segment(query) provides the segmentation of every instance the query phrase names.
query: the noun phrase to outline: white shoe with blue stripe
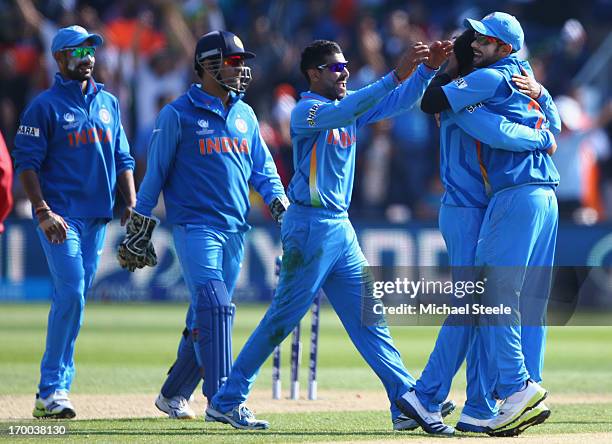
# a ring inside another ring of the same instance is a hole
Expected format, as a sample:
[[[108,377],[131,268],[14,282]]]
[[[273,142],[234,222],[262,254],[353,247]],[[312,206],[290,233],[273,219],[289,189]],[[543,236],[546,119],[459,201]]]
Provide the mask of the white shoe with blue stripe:
[[[477,433],[488,433],[491,429],[491,425],[494,418],[486,419],[481,419],[475,418],[464,413],[462,413],[460,417],[458,422],[455,427],[457,431],[458,430],[462,432]]]
[[[254,414],[243,403],[228,412],[224,413],[216,410],[210,403],[206,410],[206,420],[208,421],[212,420],[230,425],[237,429],[250,430],[264,430],[269,428],[269,422],[256,419]]]
[[[442,416],[440,412],[429,412],[422,404],[419,400],[414,389],[411,389],[396,400],[396,405],[404,415],[413,419],[429,434],[440,436],[454,436],[455,429],[451,426],[444,424]]]
[[[76,414],[74,407],[68,397],[68,392],[64,390],[57,390],[46,398],[41,398],[37,392],[36,396],[35,407],[32,414],[36,418],[45,418],[68,419],[74,418]]]
[[[420,426],[414,419],[410,418],[403,414],[400,414],[397,418],[393,420],[393,431],[409,431],[414,430]],[[452,413],[456,407],[455,401],[449,400],[443,403],[441,407],[441,412],[442,417],[445,417]]]

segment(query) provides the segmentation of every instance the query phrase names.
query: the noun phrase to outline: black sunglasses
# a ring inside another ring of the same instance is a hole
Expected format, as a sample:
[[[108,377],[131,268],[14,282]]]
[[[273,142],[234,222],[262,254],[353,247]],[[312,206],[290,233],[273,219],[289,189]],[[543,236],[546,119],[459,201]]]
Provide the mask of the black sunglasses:
[[[316,67],[320,70],[327,69],[329,70],[329,71],[338,73],[344,71],[348,64],[348,60],[347,62],[340,62],[323,64]]]

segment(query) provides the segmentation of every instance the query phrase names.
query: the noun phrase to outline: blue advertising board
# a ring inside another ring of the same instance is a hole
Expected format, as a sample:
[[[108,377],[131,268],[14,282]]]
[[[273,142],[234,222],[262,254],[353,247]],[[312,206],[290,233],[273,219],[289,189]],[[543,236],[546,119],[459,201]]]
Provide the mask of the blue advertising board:
[[[126,230],[116,220],[108,225],[106,242],[94,285],[88,296],[88,300],[119,301],[186,301],[189,297],[174,250],[171,233],[167,226],[161,225],[155,232],[153,237],[159,260],[158,266],[130,273],[120,268],[116,259],[116,247],[123,237]],[[430,266],[447,265],[446,249],[442,238],[435,224],[410,224],[402,225],[354,223],[364,254],[371,265],[398,267]],[[45,259],[32,221],[21,220],[8,223],[5,234],[0,237],[0,301],[26,301],[45,300],[51,297],[52,287]],[[278,228],[272,224],[255,226],[247,235],[244,260],[235,295],[236,300],[249,301],[265,301],[270,299],[275,284],[274,259],[281,252]],[[612,225],[581,226],[562,223],[559,230],[556,259],[556,265],[582,265],[610,267],[612,263]]]

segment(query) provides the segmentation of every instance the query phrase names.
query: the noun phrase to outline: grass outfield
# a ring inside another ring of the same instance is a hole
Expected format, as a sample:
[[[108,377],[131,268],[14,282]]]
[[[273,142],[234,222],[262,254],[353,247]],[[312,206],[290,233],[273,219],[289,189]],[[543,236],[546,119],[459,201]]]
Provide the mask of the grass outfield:
[[[72,392],[79,395],[152,394],[157,392],[175,355],[186,309],[185,305],[126,305],[92,304],[87,306],[84,324],[76,348],[77,373]],[[600,432],[612,432],[612,328],[594,327],[555,327],[549,329],[545,373],[545,386],[550,391],[549,402],[554,414],[544,425],[532,429],[524,436],[575,433],[595,433],[588,441],[593,442]],[[253,442],[342,441],[418,438],[421,434],[390,434],[388,413],[383,410],[342,412],[339,404],[336,411],[289,413],[269,413],[264,416],[272,422],[274,430],[263,433],[237,433],[222,426],[199,421],[178,423],[161,418],[121,420],[81,420],[68,423],[71,439],[93,438],[108,441],[140,440],[159,441],[160,437],[187,441],[200,439],[203,428],[208,442],[236,441]],[[33,397],[38,379],[39,362],[43,353],[48,305],[0,305],[0,395],[4,400],[26,396]],[[380,382],[358,355],[333,312],[326,307],[322,310],[319,355],[319,391],[322,398],[326,391],[357,391],[379,394],[382,389]],[[420,373],[433,346],[437,329],[430,327],[393,327],[392,334],[406,364],[415,376]],[[234,329],[234,351],[238,352],[263,314],[264,306],[240,306]],[[268,360],[254,388],[270,392],[271,364]],[[305,328],[301,387],[306,387],[308,342],[309,328]],[[463,391],[465,380],[461,371],[453,388]],[[288,377],[288,343],[284,350],[284,377]],[[555,405],[555,395],[565,400]],[[459,416],[456,412],[451,423]],[[284,389],[289,385],[285,378]]]

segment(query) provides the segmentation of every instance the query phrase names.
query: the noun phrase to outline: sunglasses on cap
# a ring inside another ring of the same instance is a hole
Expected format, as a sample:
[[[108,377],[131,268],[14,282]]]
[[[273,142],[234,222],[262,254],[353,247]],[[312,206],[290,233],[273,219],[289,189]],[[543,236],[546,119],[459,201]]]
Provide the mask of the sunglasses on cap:
[[[475,33],[475,38],[474,40],[479,44],[484,46],[490,44],[506,45],[506,43],[494,37],[489,36],[477,33]]]
[[[223,64],[227,66],[234,67],[238,67],[242,66],[244,59],[244,57],[240,56],[228,56],[230,57],[225,57],[223,60]]]
[[[84,58],[85,56],[89,56],[93,57],[95,54],[95,47],[74,47],[72,48],[65,48],[61,51],[64,51],[69,52],[70,57],[79,58]]]
[[[329,71],[338,73],[344,71],[348,64],[348,62],[337,62],[335,63],[331,63],[323,64],[316,67],[320,70],[328,69]]]

